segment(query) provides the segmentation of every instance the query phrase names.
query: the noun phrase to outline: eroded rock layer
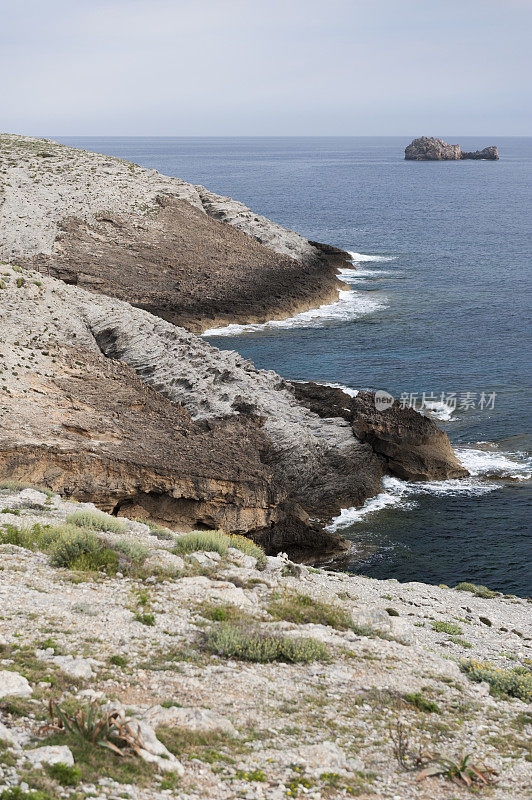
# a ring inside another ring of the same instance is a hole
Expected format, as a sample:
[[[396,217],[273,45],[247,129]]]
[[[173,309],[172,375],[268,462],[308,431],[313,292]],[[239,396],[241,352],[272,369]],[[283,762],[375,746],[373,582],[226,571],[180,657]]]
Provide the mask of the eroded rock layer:
[[[0,254],[74,284],[124,300],[196,332],[234,322],[260,322],[286,317],[337,299],[341,284],[336,273],[349,257],[345,252],[313,242],[255,213],[238,202],[205,189],[122,160],[61,145],[49,140],[6,135],[0,137]]]

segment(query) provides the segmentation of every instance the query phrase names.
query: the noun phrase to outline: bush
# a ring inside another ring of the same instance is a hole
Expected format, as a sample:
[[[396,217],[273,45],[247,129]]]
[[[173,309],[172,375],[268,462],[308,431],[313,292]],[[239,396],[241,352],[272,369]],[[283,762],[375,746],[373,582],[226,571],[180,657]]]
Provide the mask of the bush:
[[[483,585],[477,585],[467,582],[460,582],[455,588],[456,590],[469,592],[479,597],[488,599],[500,596],[500,593],[489,589]]]
[[[439,632],[443,632],[455,636],[461,635],[463,633],[462,629],[457,624],[440,621],[432,621],[431,625],[434,631]]]
[[[425,697],[421,692],[406,694],[404,699],[415,706],[423,712],[440,714],[442,709],[434,702]]]
[[[212,551],[224,555],[229,547],[231,547],[241,550],[244,554],[249,555],[257,559],[258,566],[262,566],[265,562],[265,555],[263,550],[257,545],[249,539],[243,536],[226,534],[221,531],[213,530],[215,531],[194,531],[177,537],[175,545],[172,552],[175,554],[182,554],[191,553],[197,551]]]
[[[339,607],[331,604],[314,599],[304,594],[287,592],[281,599],[272,601],[267,610],[275,619],[288,621],[298,624],[320,624],[332,627],[339,630],[346,630],[352,627],[352,620],[349,614]]]
[[[113,551],[105,547],[92,532],[73,527],[69,530],[63,529],[60,536],[52,549],[50,561],[53,566],[86,571],[93,571],[104,570],[110,572],[116,572],[118,567],[118,555]]]
[[[111,543],[112,550],[122,553],[132,560],[135,564],[141,564],[146,558],[149,552],[148,548],[136,541],[129,539],[124,540],[119,540]]]
[[[314,639],[308,638],[293,638],[270,635],[257,630],[247,630],[234,626],[221,624],[207,635],[206,646],[209,651],[224,657],[253,662],[262,663],[277,661],[307,663],[314,660],[328,660],[328,651],[326,645]]]
[[[461,661],[460,669],[467,674],[470,679],[476,682],[486,681],[490,686],[494,694],[512,696],[520,699],[524,702],[530,702],[532,698],[532,675],[529,670],[520,668],[509,670],[497,667],[485,662],[481,662],[471,659]]]
[[[76,767],[61,763],[59,763],[46,765],[46,771],[50,777],[57,781],[62,787],[75,786],[80,782],[80,770]]]
[[[117,518],[104,512],[98,511],[90,511],[77,510],[72,513],[66,518],[66,522],[85,528],[92,530],[107,531],[118,533],[124,532],[126,525],[124,521]]]

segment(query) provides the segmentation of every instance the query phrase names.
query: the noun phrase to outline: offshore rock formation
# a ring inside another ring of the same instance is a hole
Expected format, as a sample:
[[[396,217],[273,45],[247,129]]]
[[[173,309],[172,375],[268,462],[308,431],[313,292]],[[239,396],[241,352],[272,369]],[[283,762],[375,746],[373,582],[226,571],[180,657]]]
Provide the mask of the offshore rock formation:
[[[405,160],[462,160],[466,159],[487,160],[498,160],[498,154],[497,147],[493,146],[486,147],[482,150],[473,152],[462,152],[460,146],[461,145],[449,144],[439,138],[425,137],[421,137],[413,140],[405,149]]]
[[[257,214],[232,199],[218,196],[205,189],[116,158],[70,148],[48,140],[3,135],[0,139],[0,211],[2,218],[0,233],[0,253],[9,254],[16,263],[37,264],[40,270],[73,284],[129,302],[167,320],[197,332],[235,322],[260,322],[291,316],[303,310],[338,300],[338,289],[343,287],[336,273],[350,256],[341,250],[311,242]]]
[[[347,396],[342,390],[313,383],[292,383],[295,397],[315,413],[322,417],[338,416],[350,422],[355,435],[359,440],[370,444],[374,452],[383,458],[387,472],[405,480],[421,481],[440,480],[465,477],[468,473],[457,460],[446,434],[430,419],[409,408],[401,408],[397,401],[385,411],[378,411],[375,406],[374,395],[368,392],[359,392],[356,397]]]

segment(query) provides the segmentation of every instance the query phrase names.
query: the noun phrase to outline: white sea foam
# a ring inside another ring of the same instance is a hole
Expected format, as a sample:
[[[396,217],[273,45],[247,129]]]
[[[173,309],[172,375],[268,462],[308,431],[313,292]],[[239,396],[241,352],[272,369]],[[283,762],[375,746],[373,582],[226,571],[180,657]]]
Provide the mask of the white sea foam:
[[[369,268],[365,269],[355,268],[340,268],[339,272],[339,276],[342,280],[349,281],[354,279],[369,278],[385,276],[396,274],[390,270],[385,270]]]
[[[455,448],[456,455],[465,468],[469,471],[471,475],[487,478],[503,478],[521,481],[529,480],[532,476],[532,458],[521,452],[508,452],[497,450],[487,444],[484,448],[462,446]]]
[[[452,417],[453,413],[455,409],[450,405],[442,401],[426,401],[421,409],[421,412],[443,421],[449,421]]]
[[[480,496],[495,490],[501,486],[501,480],[508,479],[523,481],[532,477],[532,460],[523,453],[509,453],[491,449],[487,450],[470,447],[460,447],[455,449],[457,457],[470,473],[469,478],[427,482],[408,482],[389,476],[382,478],[382,492],[366,501],[362,507],[345,509],[327,526],[328,530],[334,531],[348,527],[384,509],[393,507],[405,509],[417,506],[416,497],[428,494],[455,496],[464,494]]]
[[[374,255],[364,254],[353,251],[347,251],[350,256],[352,261],[357,262],[385,262],[395,260],[397,256],[388,256]]]
[[[321,327],[331,323],[351,320],[374,312],[385,306],[385,301],[351,290],[340,290],[338,301],[309,310],[283,320],[273,320],[263,323],[239,324],[231,324],[225,327],[208,329],[201,335],[205,336],[216,336],[237,335],[267,330]]]
[[[345,394],[351,397],[355,397],[359,394],[359,390],[337,383],[326,382],[320,381],[315,382],[319,384],[325,386],[342,390]]]

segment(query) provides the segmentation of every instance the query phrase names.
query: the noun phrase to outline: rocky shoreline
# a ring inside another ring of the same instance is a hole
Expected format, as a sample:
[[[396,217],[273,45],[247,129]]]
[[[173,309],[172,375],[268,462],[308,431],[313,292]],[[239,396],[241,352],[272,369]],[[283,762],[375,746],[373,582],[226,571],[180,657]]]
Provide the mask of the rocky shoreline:
[[[420,137],[413,140],[405,149],[405,160],[426,160],[430,161],[439,160],[499,160],[498,150],[496,146],[489,146],[473,152],[468,152],[462,151],[460,145],[449,144],[440,138],[426,137]]]

